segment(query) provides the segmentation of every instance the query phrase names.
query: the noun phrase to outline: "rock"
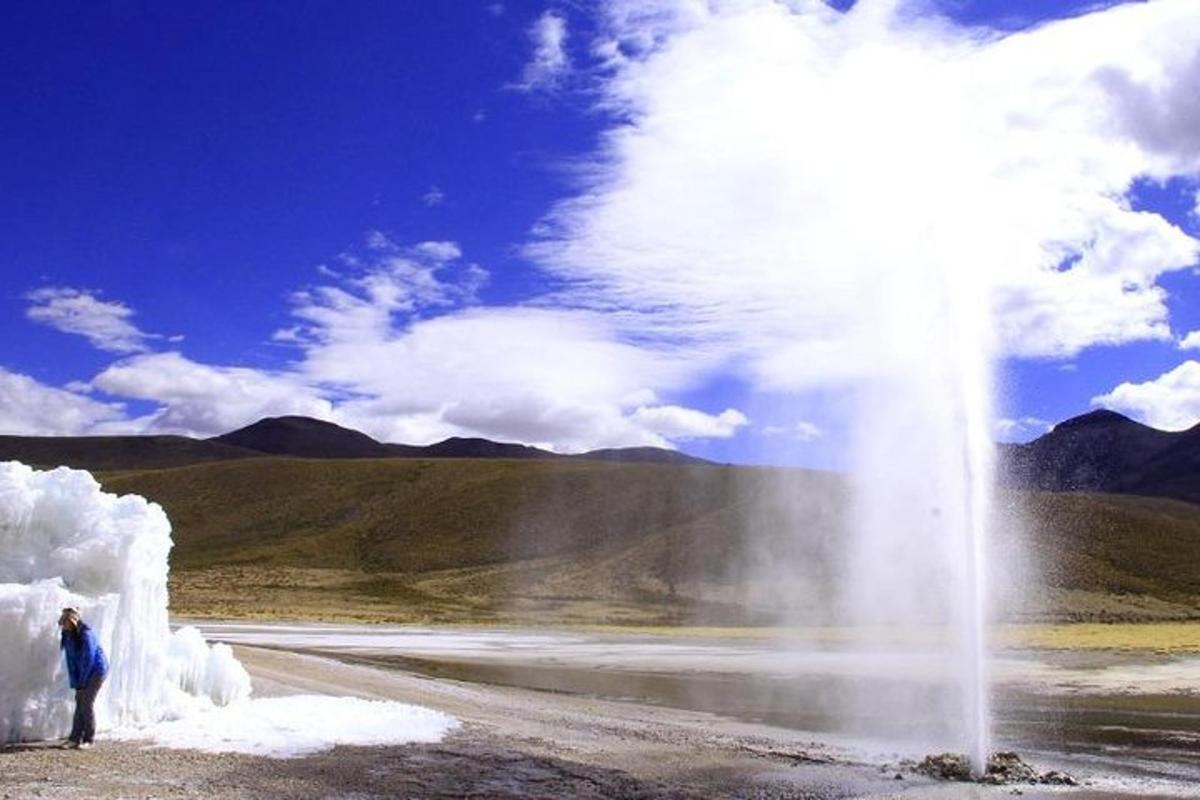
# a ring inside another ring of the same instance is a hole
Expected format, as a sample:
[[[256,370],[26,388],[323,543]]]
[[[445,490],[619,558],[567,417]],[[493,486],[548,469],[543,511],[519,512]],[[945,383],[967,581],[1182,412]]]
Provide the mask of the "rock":
[[[1078,782],[1071,776],[1065,773],[1051,770],[1038,776],[1038,783],[1052,785],[1058,785],[1077,786]]]
[[[967,756],[963,754],[946,752],[927,756],[914,767],[915,772],[942,780],[961,781],[973,781],[970,762]]]
[[[1038,776],[1037,770],[1025,762],[1014,752],[996,752],[989,758],[986,772],[981,781],[998,785],[1016,783],[1036,783]]]
[[[1078,782],[1069,775],[1056,771],[1040,773],[1032,766],[1025,762],[1015,752],[996,752],[989,759],[984,776],[973,775],[969,758],[963,754],[947,752],[928,756],[918,763],[902,762],[902,767],[916,773],[942,780],[980,783],[994,785],[1035,784],[1075,786]]]

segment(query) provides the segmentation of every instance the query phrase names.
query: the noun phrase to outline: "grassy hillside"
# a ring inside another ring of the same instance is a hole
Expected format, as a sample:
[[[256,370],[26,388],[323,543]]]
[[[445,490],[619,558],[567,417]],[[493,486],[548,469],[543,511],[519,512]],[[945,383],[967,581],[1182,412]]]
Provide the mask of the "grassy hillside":
[[[782,607],[809,613],[818,623],[840,562],[849,493],[841,479],[828,473],[696,465],[628,464],[559,460],[313,460],[265,458],[102,475],[108,490],[140,493],[163,504],[176,528],[172,586],[175,611],[188,614],[307,616],[425,621],[551,621],[629,623],[733,623],[773,621]],[[1029,616],[1081,619],[1181,618],[1200,613],[1200,506],[1131,496],[1015,494],[1006,495],[1004,508],[1023,519],[1031,570],[1045,590],[1018,584],[1011,607]]]
[[[1086,620],[1122,619],[1130,616],[1157,618],[1200,615],[1200,505],[1170,499],[1094,493],[1036,493],[1015,495],[1025,517],[1025,550],[1038,571],[1040,582],[1049,589],[1052,609],[1059,618]]]

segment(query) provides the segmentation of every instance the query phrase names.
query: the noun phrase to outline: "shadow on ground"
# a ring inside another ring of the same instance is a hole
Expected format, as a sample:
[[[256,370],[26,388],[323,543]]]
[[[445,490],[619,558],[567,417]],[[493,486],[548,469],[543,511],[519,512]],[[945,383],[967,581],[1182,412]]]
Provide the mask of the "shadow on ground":
[[[54,743],[17,744],[0,748],[0,798],[36,797],[53,800],[86,796],[93,800],[114,800],[131,797],[215,798],[234,800],[345,798],[578,798],[582,800],[686,800],[727,797],[799,800],[816,796],[783,786],[749,786],[732,776],[707,775],[701,786],[668,785],[635,778],[619,770],[589,766],[484,743],[460,740],[438,744],[391,747],[343,747],[303,758],[279,759],[150,748],[138,743],[104,741],[86,752],[63,750]]]

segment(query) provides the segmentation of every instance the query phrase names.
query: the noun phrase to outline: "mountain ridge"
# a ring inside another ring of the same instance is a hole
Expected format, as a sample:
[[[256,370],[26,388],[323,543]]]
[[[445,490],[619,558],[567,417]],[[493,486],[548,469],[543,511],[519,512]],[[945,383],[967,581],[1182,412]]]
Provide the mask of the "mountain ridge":
[[[182,436],[128,436],[62,437],[0,436],[0,460],[17,460],[41,467],[67,466],[82,469],[112,471],[168,468],[224,460],[269,457],[337,459],[449,458],[547,460],[572,459],[674,464],[714,464],[710,461],[663,448],[645,447],[603,449],[576,454],[562,454],[527,445],[495,441],[478,437],[452,437],[426,446],[380,442],[365,433],[311,417],[286,415],[264,418],[236,430],[205,439]]]
[[[604,448],[577,454],[563,454],[523,444],[500,442],[478,437],[452,437],[426,446],[381,442],[359,431],[306,416],[266,417],[239,429],[206,439],[177,436],[36,437],[0,436],[0,460],[18,460],[40,467],[66,466],[101,471],[121,471],[165,468],[220,461],[267,457],[338,459],[448,458],[452,459],[583,460],[631,463],[713,465],[710,461],[672,450],[650,447]],[[1097,492],[1159,497],[1200,503],[1200,425],[1178,432],[1161,431],[1108,409],[1097,409],[1060,422],[1047,433],[1027,443],[998,445],[1001,485],[1029,490],[1059,492]]]

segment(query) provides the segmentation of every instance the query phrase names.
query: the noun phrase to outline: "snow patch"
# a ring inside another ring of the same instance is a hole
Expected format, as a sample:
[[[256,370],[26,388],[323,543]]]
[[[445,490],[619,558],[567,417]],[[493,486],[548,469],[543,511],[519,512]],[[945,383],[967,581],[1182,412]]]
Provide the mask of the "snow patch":
[[[337,745],[377,746],[437,742],[459,725],[453,717],[425,708],[394,702],[316,695],[294,695],[241,701],[201,712],[183,719],[164,722],[146,728],[117,731],[116,736],[123,739],[151,741],[155,746],[220,753],[232,752],[281,758],[298,757],[330,749]]]

